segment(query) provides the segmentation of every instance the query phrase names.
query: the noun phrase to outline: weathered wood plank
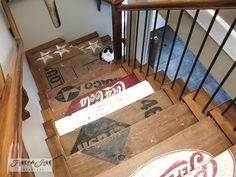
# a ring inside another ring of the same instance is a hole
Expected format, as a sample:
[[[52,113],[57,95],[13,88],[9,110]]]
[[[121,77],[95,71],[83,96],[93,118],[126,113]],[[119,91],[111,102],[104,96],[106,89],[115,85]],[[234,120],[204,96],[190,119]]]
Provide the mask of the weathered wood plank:
[[[105,99],[107,99],[122,92],[127,89],[139,83],[139,81],[135,74],[131,74],[116,80],[101,87],[97,89],[82,95],[73,100],[66,113],[65,116],[71,115],[76,112],[80,110],[90,106],[101,101]]]
[[[87,82],[74,86],[68,85],[70,86],[65,87],[58,91],[56,95],[48,100],[50,107],[49,109],[52,109],[52,112],[56,120],[57,119],[64,117],[66,112],[68,109],[73,100],[79,96],[83,95],[111,82],[119,78],[125,77],[126,76],[126,72],[122,69],[121,68],[108,74],[103,75]]]
[[[207,118],[184,130],[151,148],[140,154],[109,170],[96,176],[97,177],[113,177],[115,173],[117,177],[127,177],[129,176],[146,163],[166,153],[170,153],[172,151],[180,151],[188,149],[194,149],[198,150],[205,151],[215,156],[222,152],[231,146],[231,144],[212,119]],[[163,166],[166,170],[177,161],[170,161],[168,165]],[[188,160],[184,155],[181,160]]]
[[[141,99],[154,93],[154,91],[150,85],[147,81],[143,81],[143,82],[137,84],[132,87],[127,89],[120,93],[91,106],[83,109],[73,114],[62,119],[56,121],[55,124],[59,135],[61,136],[89,123],[97,120],[112,113],[113,112],[117,111]]]
[[[193,115],[189,111],[187,107],[183,104],[179,104],[172,107],[168,108],[159,114],[156,115],[144,120],[137,123],[102,141],[85,149],[71,157],[68,161],[68,165],[71,171],[72,175],[77,176],[84,176],[82,177],[94,176],[109,169],[114,166],[122,163],[127,160],[148,149],[180,131],[188,127],[197,122]],[[97,165],[88,165],[91,161],[95,161],[99,163],[99,169],[96,169]],[[106,164],[107,162],[111,163],[110,168],[108,168]],[[88,164],[82,164],[81,161],[86,161]],[[104,161],[105,166],[103,167],[103,163],[100,161]],[[85,172],[84,170],[85,166],[87,166]],[[178,113],[181,112],[182,114]]]
[[[153,114],[159,114],[161,110],[163,110],[167,108],[172,105],[171,101],[169,99],[163,91],[159,91],[132,104],[120,110],[108,115],[100,120],[77,129],[74,131],[60,137],[60,139],[66,155],[70,155],[74,145],[76,144],[75,148],[78,152],[78,150],[77,146],[86,141],[80,143],[79,142],[80,137],[78,136],[83,134],[84,129],[88,129],[89,127],[93,127],[92,128],[88,130],[94,133],[93,134],[110,136],[112,130],[116,129],[116,131],[118,130],[115,125],[121,129],[126,128],[124,127],[130,126],[152,115]],[[94,135],[93,135],[91,136],[88,132],[87,139],[85,140],[88,142],[92,140]],[[95,129],[98,125],[99,129]]]
[[[65,87],[69,85],[74,86],[81,84],[90,80],[97,79],[95,78],[100,77],[105,74],[110,73],[119,69],[116,64],[112,64],[110,65],[99,60],[97,60],[93,62],[88,64],[83,67],[79,68],[78,69],[76,74],[80,77],[72,82],[71,82],[63,84],[55,88],[51,89],[47,91],[47,97],[50,98],[55,97],[58,92]]]

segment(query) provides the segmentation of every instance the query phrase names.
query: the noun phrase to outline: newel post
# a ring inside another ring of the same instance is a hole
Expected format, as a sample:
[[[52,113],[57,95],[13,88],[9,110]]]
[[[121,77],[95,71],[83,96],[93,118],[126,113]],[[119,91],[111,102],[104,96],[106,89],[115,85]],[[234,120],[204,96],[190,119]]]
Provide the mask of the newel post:
[[[118,10],[117,6],[121,4],[122,4],[123,0],[112,0],[112,18],[113,34],[113,38],[114,52],[114,56],[116,60],[120,60],[122,57],[122,16],[121,11]]]

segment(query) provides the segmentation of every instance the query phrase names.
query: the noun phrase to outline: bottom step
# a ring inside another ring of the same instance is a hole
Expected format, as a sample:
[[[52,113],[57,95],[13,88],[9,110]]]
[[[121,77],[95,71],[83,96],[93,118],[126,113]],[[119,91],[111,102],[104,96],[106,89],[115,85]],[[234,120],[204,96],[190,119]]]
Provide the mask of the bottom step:
[[[192,126],[159,144],[140,154],[113,168],[95,177],[128,177],[134,173],[138,169],[148,162],[161,156],[172,151],[182,151],[188,149],[198,149],[202,151],[206,151],[214,156],[215,156],[222,152],[231,146],[231,144],[212,119],[205,119]],[[161,176],[164,172],[172,167],[172,164],[174,164],[178,161],[171,159],[168,164],[164,164],[160,163],[162,171],[158,171],[155,176]],[[180,156],[179,161],[189,161],[189,159],[186,159],[186,156]],[[149,170],[144,171],[143,175],[148,172]]]

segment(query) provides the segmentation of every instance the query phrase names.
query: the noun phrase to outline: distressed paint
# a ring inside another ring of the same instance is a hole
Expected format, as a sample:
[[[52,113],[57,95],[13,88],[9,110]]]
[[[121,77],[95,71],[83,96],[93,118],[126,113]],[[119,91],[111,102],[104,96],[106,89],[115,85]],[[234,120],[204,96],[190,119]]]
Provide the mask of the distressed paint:
[[[75,112],[82,109],[92,105],[101,101],[117,94],[125,90],[138,83],[140,82],[134,74],[132,74],[125,77],[112,82],[112,83],[105,85],[100,88],[86,94],[73,100],[73,101],[68,109],[67,113],[66,111],[66,116],[70,115]]]
[[[188,177],[202,177],[200,176],[207,177],[235,177],[235,160],[233,155],[230,151],[226,151],[224,152],[213,159],[205,163],[200,167],[196,169],[187,175],[185,176]]]
[[[131,104],[141,99],[154,93],[154,91],[150,84],[146,81],[142,81],[144,82],[139,83],[132,87],[120,93],[91,106],[81,110],[73,114],[62,119],[56,121],[55,124],[58,132],[60,136],[75,130],[76,129],[82,126],[99,119],[106,116],[111,113]]]
[[[148,162],[141,167],[129,177],[158,177],[156,176],[163,177],[183,177],[196,168],[200,167],[203,162],[212,159],[212,155],[206,152],[199,150],[179,150],[181,151],[176,151],[167,153],[160,156]]]

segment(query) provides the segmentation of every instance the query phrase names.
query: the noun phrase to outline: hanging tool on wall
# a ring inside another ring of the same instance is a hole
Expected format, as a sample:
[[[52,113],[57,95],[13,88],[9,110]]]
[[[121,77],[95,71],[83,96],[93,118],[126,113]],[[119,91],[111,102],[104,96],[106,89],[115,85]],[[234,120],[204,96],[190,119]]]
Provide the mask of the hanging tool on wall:
[[[60,19],[56,5],[55,0],[44,0],[47,7],[53,23],[55,27],[55,28],[59,28],[61,25]]]

